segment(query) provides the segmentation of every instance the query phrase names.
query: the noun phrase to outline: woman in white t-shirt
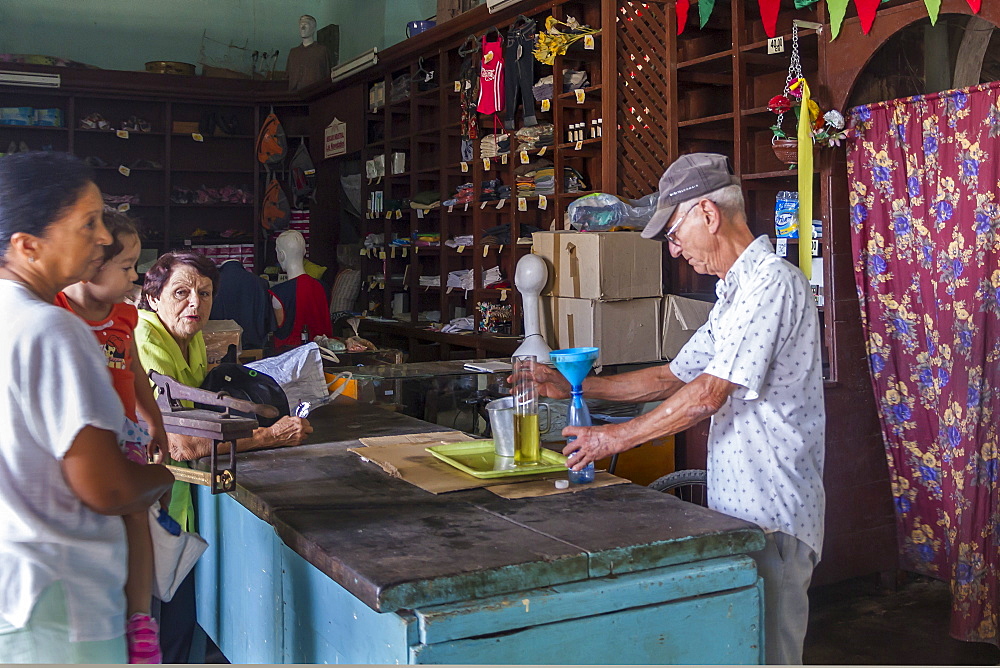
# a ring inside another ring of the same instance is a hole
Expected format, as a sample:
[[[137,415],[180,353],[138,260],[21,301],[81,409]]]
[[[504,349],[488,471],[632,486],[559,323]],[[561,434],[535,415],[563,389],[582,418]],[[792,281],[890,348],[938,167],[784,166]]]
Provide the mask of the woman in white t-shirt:
[[[70,155],[51,152],[13,154],[0,159],[0,312],[3,316],[5,342],[0,352],[0,663],[124,663],[126,544],[121,515],[148,508],[170,488],[174,478],[164,466],[132,464],[119,449],[117,431],[122,425],[123,409],[110,381],[105,357],[85,322],[51,303],[58,291],[93,274],[103,260],[102,247],[112,241],[102,222],[103,200],[88,166]]]

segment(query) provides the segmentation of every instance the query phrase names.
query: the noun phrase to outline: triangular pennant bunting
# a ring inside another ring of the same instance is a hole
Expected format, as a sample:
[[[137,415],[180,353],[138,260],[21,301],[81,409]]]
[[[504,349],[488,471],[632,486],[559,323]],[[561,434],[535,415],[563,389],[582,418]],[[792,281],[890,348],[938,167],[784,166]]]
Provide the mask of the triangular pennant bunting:
[[[780,0],[758,0],[761,15],[765,32],[768,37],[772,38],[776,36],[776,26],[778,13],[780,5]]]
[[[676,5],[677,27],[677,34],[679,35],[683,33],[686,26],[690,4],[690,0],[677,0]]]
[[[848,3],[849,0],[826,0],[827,4],[829,17],[831,25],[831,41],[837,38],[840,31],[845,16]]]
[[[862,30],[865,35],[869,34],[875,18],[875,14],[880,0],[854,0],[862,26]]]
[[[981,0],[966,0],[972,10],[976,13],[980,12],[981,6]]]
[[[940,11],[941,0],[924,0],[932,26],[935,25]]]
[[[700,20],[700,27],[704,28],[710,17],[714,9],[715,4],[715,0],[699,0],[698,5]]]

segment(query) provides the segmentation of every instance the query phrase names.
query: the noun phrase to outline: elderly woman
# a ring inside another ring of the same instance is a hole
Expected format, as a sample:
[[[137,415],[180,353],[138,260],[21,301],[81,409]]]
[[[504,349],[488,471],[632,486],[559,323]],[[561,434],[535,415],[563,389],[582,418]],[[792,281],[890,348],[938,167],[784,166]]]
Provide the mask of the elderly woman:
[[[138,354],[144,368],[157,371],[190,386],[199,387],[207,373],[207,353],[202,331],[209,318],[219,279],[219,272],[213,263],[201,254],[192,252],[165,253],[146,273],[135,335]],[[161,606],[161,642],[164,663],[186,663],[194,628],[194,582],[192,573],[182,584],[170,603]],[[241,451],[301,444],[312,429],[306,419],[285,416],[271,426],[255,430],[252,437],[237,441],[237,450]],[[180,462],[210,455],[212,440],[169,433],[170,457]],[[185,530],[195,530],[190,484],[178,482],[174,485],[169,512]]]
[[[89,168],[71,155],[50,152],[18,154],[0,158],[0,312],[5,318],[5,343],[0,356],[0,534],[0,663],[122,663],[126,662],[124,585],[127,571],[127,548],[121,515],[145,510],[169,489],[174,477],[162,465],[137,465],[126,458],[118,444],[124,413],[107,369],[108,362],[87,325],[70,312],[51,304],[59,290],[93,275],[103,261],[102,247],[112,241],[102,221],[103,201]]]

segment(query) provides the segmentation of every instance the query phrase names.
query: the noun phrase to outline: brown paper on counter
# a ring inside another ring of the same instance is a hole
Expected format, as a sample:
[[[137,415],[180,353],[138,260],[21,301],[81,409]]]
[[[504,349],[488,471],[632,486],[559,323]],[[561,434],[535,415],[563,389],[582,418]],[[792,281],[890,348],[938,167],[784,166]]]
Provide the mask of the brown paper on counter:
[[[613,475],[604,471],[600,471],[595,474],[594,482],[586,484],[570,484],[566,489],[559,489],[555,487],[552,480],[535,480],[528,482],[522,482],[490,486],[485,489],[505,499],[517,499],[548,496],[565,493],[573,493],[578,491],[627,483],[631,481]],[[565,474],[559,474],[558,479],[565,479]]]
[[[426,451],[426,447],[449,442],[466,442],[474,440],[457,431],[359,439],[365,443],[379,442],[364,448],[349,448],[348,450],[378,465],[388,474],[435,494],[486,487],[497,483],[497,479],[482,479],[469,475],[438,459]],[[545,481],[566,476],[562,472],[524,476],[525,481]],[[412,442],[422,437],[422,442]]]

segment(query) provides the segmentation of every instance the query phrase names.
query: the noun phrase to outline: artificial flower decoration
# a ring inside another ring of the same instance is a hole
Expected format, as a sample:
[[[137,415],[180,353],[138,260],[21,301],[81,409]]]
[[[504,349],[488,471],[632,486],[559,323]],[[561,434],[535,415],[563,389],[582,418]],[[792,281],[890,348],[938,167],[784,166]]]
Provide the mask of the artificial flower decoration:
[[[772,97],[767,106],[770,111],[776,114],[789,112],[792,108],[792,102],[785,96],[780,94]]]
[[[810,124],[812,128],[812,137],[815,144],[822,146],[839,146],[846,135],[844,118],[838,110],[830,110],[824,114],[815,100],[810,98],[807,103]],[[775,139],[796,139],[797,133],[797,122],[791,131],[787,132],[782,128],[783,114],[793,111],[797,120],[801,114],[802,78],[796,78],[789,84],[787,93],[774,96],[768,103],[768,109],[779,117],[777,122],[770,127]]]

